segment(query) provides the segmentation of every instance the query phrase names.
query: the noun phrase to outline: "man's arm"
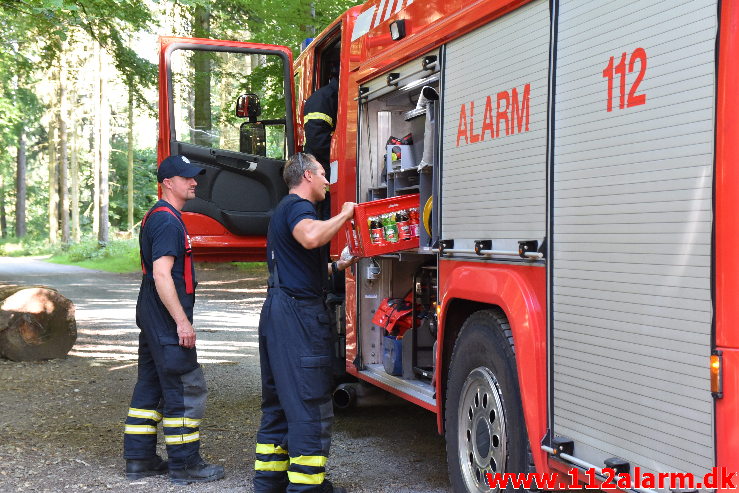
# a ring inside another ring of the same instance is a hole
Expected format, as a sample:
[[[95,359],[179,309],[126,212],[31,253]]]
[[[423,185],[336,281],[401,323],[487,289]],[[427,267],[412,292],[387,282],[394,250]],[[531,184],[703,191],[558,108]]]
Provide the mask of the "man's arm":
[[[153,262],[153,276],[157,292],[160,298],[177,325],[177,331],[179,338],[179,344],[186,348],[191,348],[195,346],[196,337],[194,329],[186,315],[179,300],[172,275],[172,268],[174,263],[175,257],[171,256],[162,256]]]
[[[342,271],[355,264],[359,261],[359,257],[352,257],[346,260],[341,260],[336,261],[337,270]],[[332,263],[327,263],[328,272],[329,276],[333,275]]]
[[[292,233],[294,237],[304,248],[309,249],[317,248],[326,244],[332,239],[346,221],[353,217],[355,204],[352,202],[347,202],[343,204],[341,212],[335,216],[325,221],[310,219],[306,218],[298,222],[293,229]]]

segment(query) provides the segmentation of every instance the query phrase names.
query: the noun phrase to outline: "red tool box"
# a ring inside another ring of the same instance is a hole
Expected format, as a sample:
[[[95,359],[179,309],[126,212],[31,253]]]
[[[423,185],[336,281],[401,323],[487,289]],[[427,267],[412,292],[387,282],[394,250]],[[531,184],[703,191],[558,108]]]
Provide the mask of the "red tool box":
[[[356,204],[354,214],[354,218],[346,228],[347,240],[351,254],[360,257],[368,257],[410,249],[419,248],[419,194],[412,194]]]

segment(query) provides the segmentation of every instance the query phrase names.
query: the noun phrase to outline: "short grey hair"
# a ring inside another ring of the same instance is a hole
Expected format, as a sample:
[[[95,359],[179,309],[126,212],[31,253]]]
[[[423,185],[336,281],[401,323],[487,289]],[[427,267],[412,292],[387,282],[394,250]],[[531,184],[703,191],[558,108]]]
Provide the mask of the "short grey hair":
[[[299,152],[289,158],[283,169],[283,178],[289,189],[295,188],[302,182],[305,171],[315,171],[320,165],[312,154]]]

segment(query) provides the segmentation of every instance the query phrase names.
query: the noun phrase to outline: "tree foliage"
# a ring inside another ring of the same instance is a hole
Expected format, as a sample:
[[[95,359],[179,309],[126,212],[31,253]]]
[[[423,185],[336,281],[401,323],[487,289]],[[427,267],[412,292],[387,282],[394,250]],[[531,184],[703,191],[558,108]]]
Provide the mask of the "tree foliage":
[[[0,10],[3,22],[15,26],[14,30],[19,43],[25,47],[31,42],[37,43],[39,62],[49,66],[57,57],[70,32],[79,29],[86,33],[110,53],[113,57],[115,65],[124,78],[133,77],[139,87],[147,87],[155,81],[156,67],[139,56],[127,44],[128,34],[149,30],[157,24],[144,0],[0,0]],[[28,55],[21,52],[21,57],[28,64]],[[6,44],[2,51],[9,49]]]
[[[115,69],[109,98],[113,113],[110,145],[110,224],[115,229],[127,229],[126,129],[120,116],[126,107],[129,90],[133,92],[138,108],[147,110],[138,115],[150,123],[156,103],[157,67],[133,49],[132,41],[146,33],[227,39],[288,46],[297,57],[302,40],[316,35],[344,11],[359,2],[344,0],[181,0],[0,0],[0,26],[4,39],[0,46],[0,144],[6,152],[0,152],[1,197],[10,207],[6,212],[13,218],[13,185],[16,167],[15,152],[20,131],[24,131],[28,161],[26,217],[30,238],[42,238],[47,234],[49,193],[47,163],[50,143],[48,124],[59,113],[50,74],[62,62],[68,67],[68,96],[71,106],[69,133],[77,140],[71,150],[79,164],[81,227],[88,234],[92,227],[93,176],[92,172],[94,128],[92,111],[93,87],[97,78],[91,71],[99,70],[93,55],[92,45],[99,45]],[[154,135],[148,142],[138,142],[134,154],[134,214],[137,221],[156,197],[156,155]],[[284,113],[282,65],[275,61],[256,66],[247,83],[264,93],[262,118],[272,118]],[[207,12],[209,21],[206,32],[196,25],[196,13]],[[230,70],[226,65],[214,70]]]

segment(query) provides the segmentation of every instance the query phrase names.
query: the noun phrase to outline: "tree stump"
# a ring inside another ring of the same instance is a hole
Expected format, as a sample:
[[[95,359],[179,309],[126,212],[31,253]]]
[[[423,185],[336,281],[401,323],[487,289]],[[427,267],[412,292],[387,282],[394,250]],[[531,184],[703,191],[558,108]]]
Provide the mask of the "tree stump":
[[[74,304],[54,289],[41,286],[0,286],[0,356],[15,361],[28,361],[50,359],[64,357],[74,345],[77,335]]]

